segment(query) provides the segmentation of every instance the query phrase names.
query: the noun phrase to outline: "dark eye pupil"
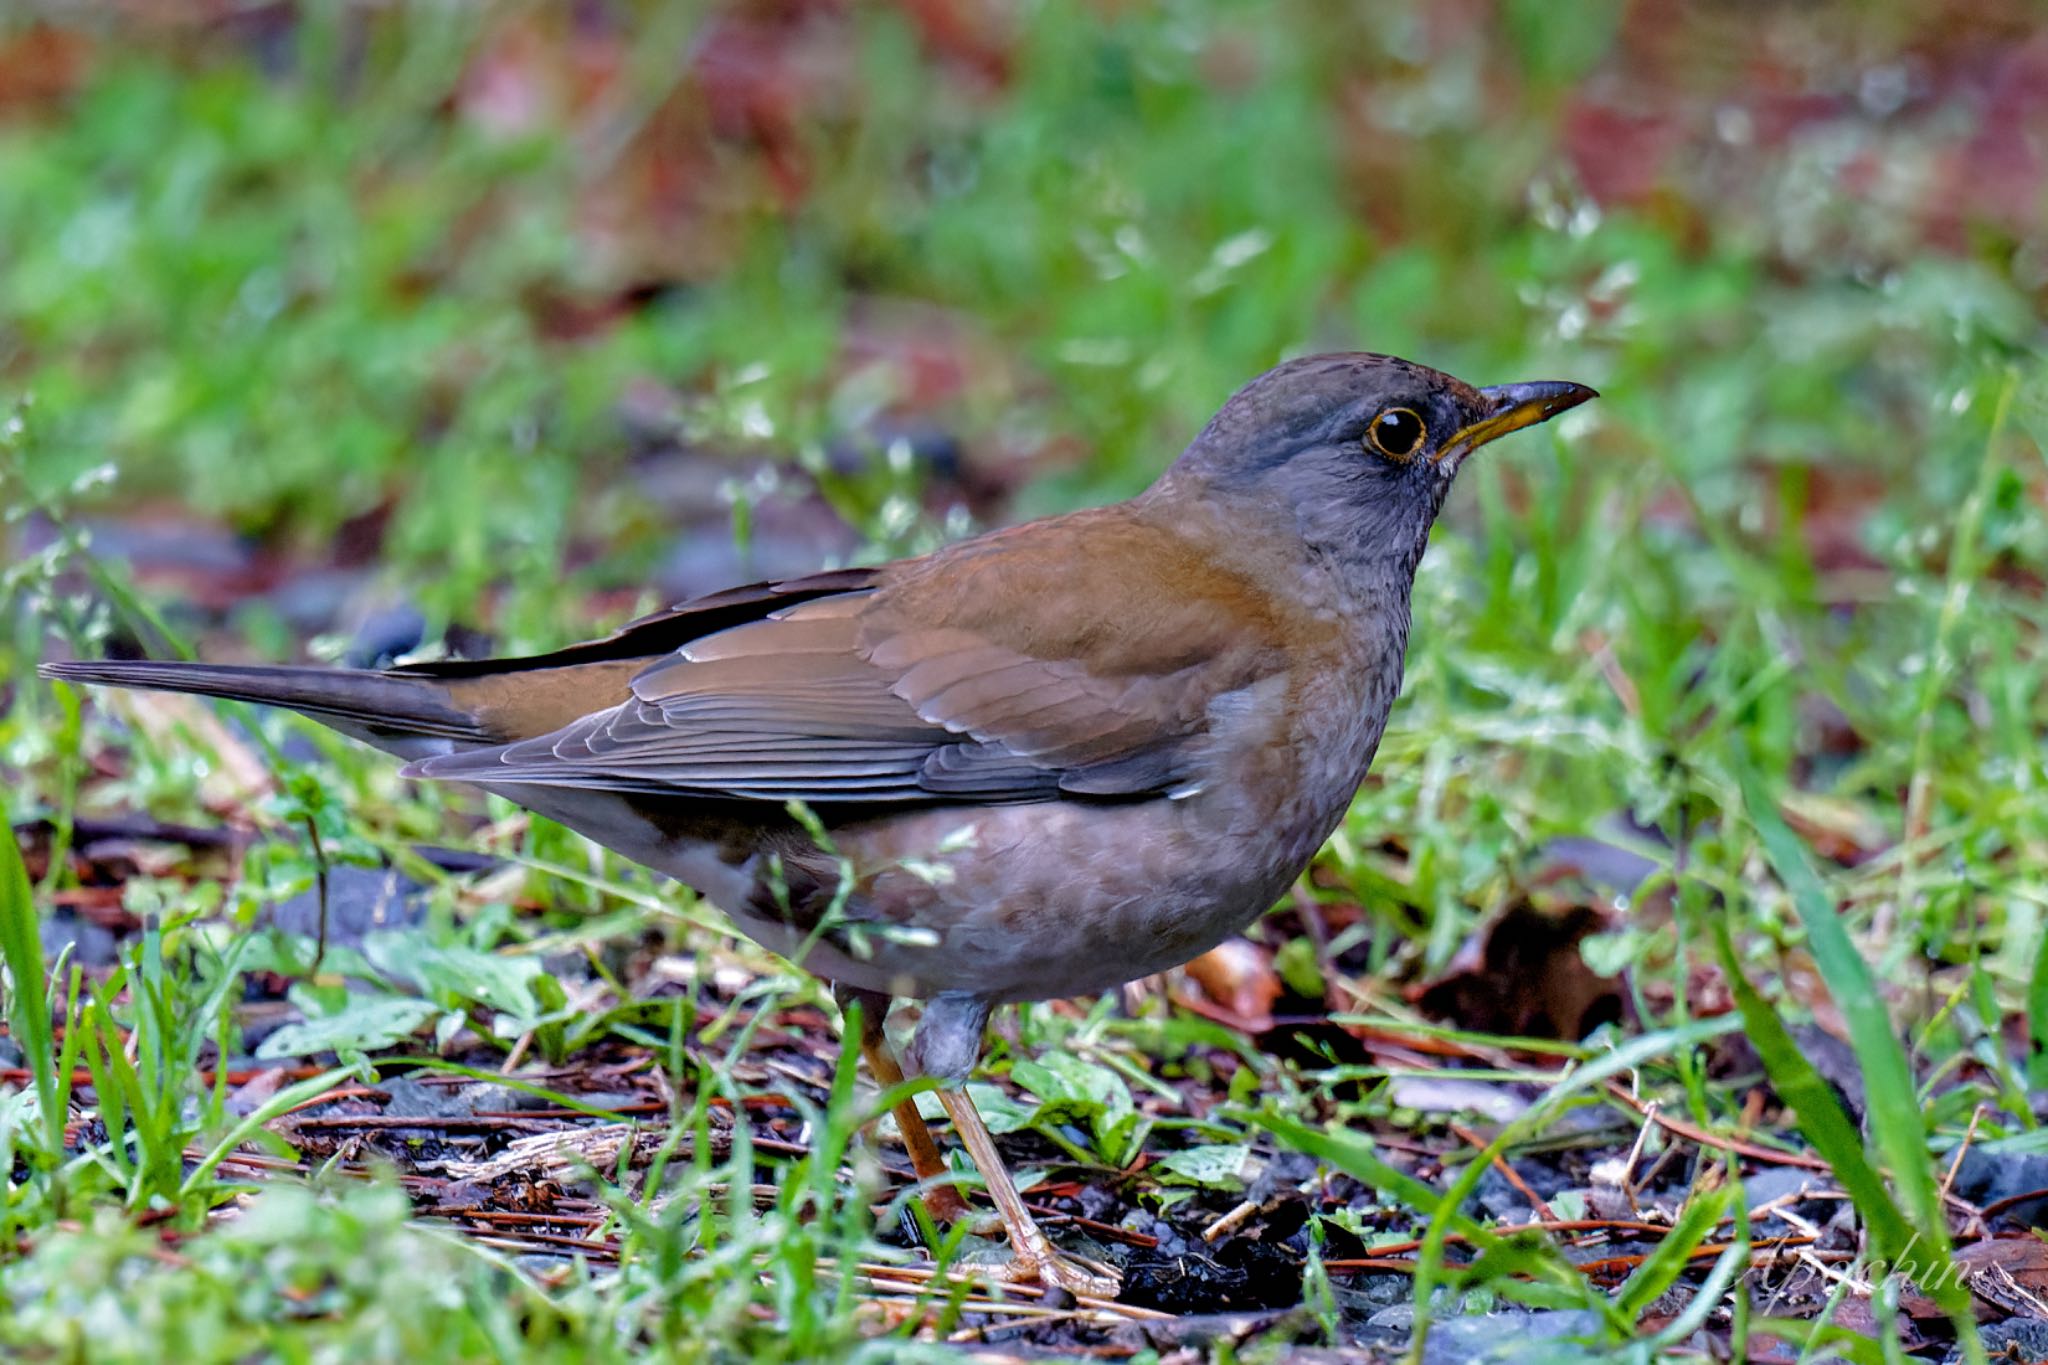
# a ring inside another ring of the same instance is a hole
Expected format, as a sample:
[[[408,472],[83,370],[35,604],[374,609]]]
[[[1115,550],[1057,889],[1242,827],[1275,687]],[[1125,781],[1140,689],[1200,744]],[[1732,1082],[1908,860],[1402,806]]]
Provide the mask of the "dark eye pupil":
[[[1374,433],[1377,445],[1390,454],[1401,455],[1411,452],[1422,438],[1423,428],[1420,419],[1413,413],[1403,408],[1381,414],[1376,420]]]

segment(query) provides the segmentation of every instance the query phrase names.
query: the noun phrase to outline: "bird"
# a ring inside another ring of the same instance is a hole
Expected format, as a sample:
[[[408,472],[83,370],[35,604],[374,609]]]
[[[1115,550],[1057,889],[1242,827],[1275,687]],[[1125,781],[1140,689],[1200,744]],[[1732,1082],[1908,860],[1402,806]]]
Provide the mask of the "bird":
[[[905,1077],[884,1026],[897,999],[923,1002],[902,1061],[929,1079],[1008,1236],[1007,1277],[1079,1297],[1114,1297],[1115,1270],[1055,1247],[1027,1210],[965,1088],[996,1005],[1096,994],[1188,962],[1271,909],[1338,825],[1367,774],[1401,685],[1416,570],[1454,479],[1475,449],[1597,397],[1585,384],[1550,380],[1481,388],[1399,357],[1353,351],[1292,358],[1243,385],[1145,491],[1129,500],[986,532],[914,558],[733,587],[642,617],[598,639],[527,657],[401,663],[384,671],[132,660],[46,662],[40,673],[65,682],[186,692],[291,709],[403,759],[406,778],[467,783],[499,795],[696,890],[753,940],[830,982],[876,1082],[899,1093]],[[929,1210],[949,1220],[969,1211],[916,1104],[893,1108]]]

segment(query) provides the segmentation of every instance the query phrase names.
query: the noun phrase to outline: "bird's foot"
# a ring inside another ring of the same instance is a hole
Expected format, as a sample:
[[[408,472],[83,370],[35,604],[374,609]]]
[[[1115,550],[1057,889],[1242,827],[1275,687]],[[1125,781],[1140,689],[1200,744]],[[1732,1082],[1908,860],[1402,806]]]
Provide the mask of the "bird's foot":
[[[1007,1283],[1037,1283],[1049,1290],[1063,1291],[1077,1299],[1115,1299],[1121,1288],[1120,1276],[1113,1268],[1100,1262],[1059,1252],[1048,1244],[1041,1249],[1028,1253],[1016,1253],[1005,1263],[991,1268],[995,1276]]]

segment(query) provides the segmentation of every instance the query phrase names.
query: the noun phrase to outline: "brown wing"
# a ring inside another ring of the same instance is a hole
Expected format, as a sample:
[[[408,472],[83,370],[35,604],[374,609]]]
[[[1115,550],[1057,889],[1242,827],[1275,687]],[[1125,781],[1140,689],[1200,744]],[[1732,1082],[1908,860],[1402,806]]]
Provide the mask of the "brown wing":
[[[793,579],[744,585],[693,599],[632,621],[609,635],[540,655],[472,660],[445,660],[398,666],[375,676],[419,681],[443,691],[451,704],[474,719],[485,738],[498,744],[548,734],[630,694],[631,679],[651,662],[669,655],[686,642],[761,618],[787,605],[872,586],[878,570],[862,567],[826,571]]]
[[[1281,635],[1272,605],[1243,579],[1220,569],[1175,533],[1116,509],[1017,528],[880,570],[874,587],[818,597],[683,645],[633,678],[632,698],[534,740],[424,761],[408,771],[427,777],[810,802],[1003,801],[1046,799],[1063,792],[1115,796],[1171,791],[1189,781],[1214,701],[1282,668]]]

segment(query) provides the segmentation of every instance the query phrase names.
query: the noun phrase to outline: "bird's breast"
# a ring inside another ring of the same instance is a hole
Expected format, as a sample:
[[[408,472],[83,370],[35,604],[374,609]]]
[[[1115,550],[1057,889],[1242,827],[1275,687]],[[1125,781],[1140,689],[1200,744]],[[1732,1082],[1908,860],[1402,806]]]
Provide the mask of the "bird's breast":
[[[1399,673],[1398,655],[1369,674],[1355,668],[1320,668],[1303,678],[1282,674],[1219,699],[1212,708],[1210,738],[1177,795],[1130,801],[1063,800],[1005,806],[932,809],[834,829],[835,843],[863,874],[850,910],[923,939],[869,943],[867,960],[811,967],[873,989],[914,996],[963,989],[1000,1001],[1087,995],[1182,964],[1247,926],[1284,894],[1342,818],[1380,738]]]

